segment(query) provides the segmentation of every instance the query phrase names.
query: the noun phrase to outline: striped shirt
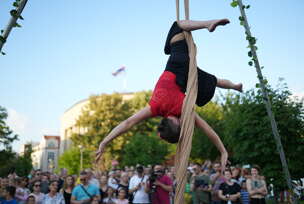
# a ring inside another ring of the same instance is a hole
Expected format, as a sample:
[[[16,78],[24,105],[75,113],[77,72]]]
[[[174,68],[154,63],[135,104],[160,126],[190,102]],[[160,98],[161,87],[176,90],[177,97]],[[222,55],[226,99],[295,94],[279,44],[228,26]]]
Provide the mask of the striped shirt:
[[[248,191],[247,191],[243,189],[241,189],[240,195],[241,193],[240,197],[241,195],[241,203],[244,204],[249,204],[250,202],[249,194]]]

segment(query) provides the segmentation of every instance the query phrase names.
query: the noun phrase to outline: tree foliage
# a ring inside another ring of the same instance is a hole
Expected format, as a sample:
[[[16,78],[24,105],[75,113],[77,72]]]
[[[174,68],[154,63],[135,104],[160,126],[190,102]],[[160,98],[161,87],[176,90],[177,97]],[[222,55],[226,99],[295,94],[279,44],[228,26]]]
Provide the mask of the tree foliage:
[[[79,132],[72,135],[72,140],[75,145],[79,145],[80,144],[91,151],[96,151],[100,142],[118,125],[133,114],[146,106],[151,95],[150,91],[144,91],[133,94],[135,95],[130,99],[124,99],[123,95],[115,93],[116,94],[103,94],[90,97],[88,105],[84,109],[76,124],[78,131]],[[124,146],[130,139],[130,137],[138,133],[144,135],[151,135],[156,129],[156,123],[160,120],[154,118],[143,122],[115,140],[108,145],[104,157],[104,165],[108,167],[113,159],[121,161]]]
[[[196,160],[200,161],[200,160],[208,158],[213,160],[216,159],[219,154],[218,150],[216,148],[211,142],[207,136],[201,130],[197,128],[195,128],[192,145],[191,158],[192,160]],[[222,135],[223,129],[223,114],[222,107],[216,102],[209,102],[208,104],[202,107],[197,107],[196,111],[217,133],[220,137]]]
[[[27,148],[23,154],[24,155],[19,155],[14,152],[10,149],[8,149],[0,151],[0,160],[1,164],[0,167],[0,176],[6,176],[10,173],[14,172],[19,176],[27,176],[33,168],[31,156],[32,150],[31,148]]]
[[[14,134],[13,133],[13,132],[8,126],[5,121],[7,119],[8,115],[6,109],[0,106],[0,146],[4,147],[4,149],[10,149],[13,141],[18,140],[18,136]]]
[[[285,181],[279,156],[271,129],[270,122],[266,112],[262,94],[260,90],[257,91],[251,90],[242,95],[228,95],[223,106],[225,124],[224,122],[225,141],[229,149],[232,152],[231,157],[237,162],[245,164],[257,164],[261,166],[267,179],[273,178],[276,186],[285,186]],[[293,179],[299,179],[303,174],[304,164],[300,161],[304,152],[304,120],[303,109],[304,111],[303,101],[295,100],[291,98],[291,94],[287,88],[286,84],[280,83],[277,88],[272,88],[268,86],[268,90],[273,110],[280,134],[288,165]]]
[[[69,174],[78,174],[80,171],[81,154],[79,148],[73,147],[65,152],[60,156],[58,164],[59,164],[59,168],[65,168],[68,170]],[[91,167],[93,156],[92,157],[93,152],[86,149],[84,149],[83,154],[83,169]]]
[[[150,135],[146,135],[136,134],[130,140],[124,147],[123,152],[124,153],[122,159],[121,164],[127,166],[139,164],[147,165],[150,164],[160,164],[164,162],[169,152],[168,148],[169,144],[162,141],[154,134]]]

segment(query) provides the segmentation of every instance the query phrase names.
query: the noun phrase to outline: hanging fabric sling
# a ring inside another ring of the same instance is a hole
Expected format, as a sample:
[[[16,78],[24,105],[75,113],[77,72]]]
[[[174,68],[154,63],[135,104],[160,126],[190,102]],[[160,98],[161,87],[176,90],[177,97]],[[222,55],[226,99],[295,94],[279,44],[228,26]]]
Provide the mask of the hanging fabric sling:
[[[181,117],[181,129],[180,138],[177,147],[176,155],[175,160],[176,172],[177,186],[174,201],[175,204],[184,204],[184,194],[186,182],[186,170],[188,166],[188,160],[190,155],[192,144],[192,138],[194,130],[195,120],[195,113],[194,108],[197,96],[197,91],[198,87],[197,82],[197,74],[196,51],[196,45],[194,44],[191,32],[184,31],[184,33],[188,48],[190,61],[189,66],[188,81],[187,83],[186,96],[183,102],[182,112]],[[189,20],[189,0],[184,0],[185,14],[186,20]],[[176,7],[177,21],[179,21],[179,0],[176,0]]]

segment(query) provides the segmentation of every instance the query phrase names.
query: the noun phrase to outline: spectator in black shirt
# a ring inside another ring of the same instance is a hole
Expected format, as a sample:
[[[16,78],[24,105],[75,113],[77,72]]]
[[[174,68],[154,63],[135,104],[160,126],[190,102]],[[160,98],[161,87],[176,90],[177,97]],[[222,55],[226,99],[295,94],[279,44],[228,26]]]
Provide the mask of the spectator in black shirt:
[[[219,195],[222,204],[240,204],[240,192],[241,188],[239,184],[236,183],[231,180],[232,176],[232,173],[230,169],[226,169],[224,172],[224,175],[226,179],[226,181],[220,185],[219,190]]]

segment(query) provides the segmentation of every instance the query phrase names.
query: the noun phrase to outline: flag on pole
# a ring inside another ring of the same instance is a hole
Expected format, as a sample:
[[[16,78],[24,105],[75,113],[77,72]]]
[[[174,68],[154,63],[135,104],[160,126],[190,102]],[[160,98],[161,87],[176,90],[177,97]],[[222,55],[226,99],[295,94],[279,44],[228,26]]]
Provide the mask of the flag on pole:
[[[111,74],[114,76],[116,76],[122,72],[125,71],[126,67],[125,69],[125,66],[123,66]]]

